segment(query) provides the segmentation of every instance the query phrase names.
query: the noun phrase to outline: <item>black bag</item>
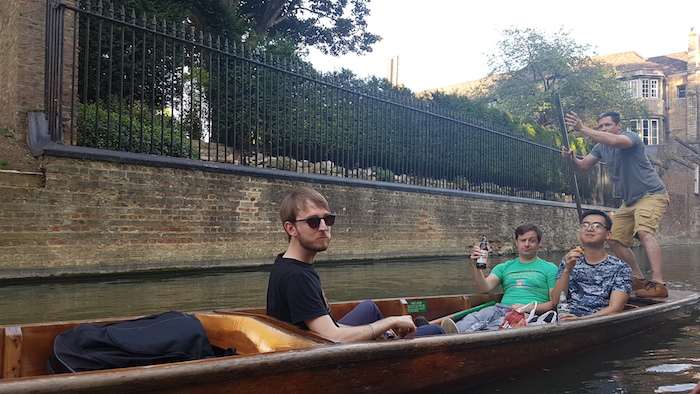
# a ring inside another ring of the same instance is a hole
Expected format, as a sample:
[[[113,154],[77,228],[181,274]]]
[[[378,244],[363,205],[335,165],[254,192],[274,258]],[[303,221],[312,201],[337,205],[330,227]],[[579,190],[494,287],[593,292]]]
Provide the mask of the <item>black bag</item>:
[[[170,311],[133,320],[106,324],[82,324],[59,334],[54,341],[54,353],[47,362],[47,373],[76,372],[157,364],[193,360],[214,357],[214,350],[209,342],[201,322],[194,316],[175,311]]]

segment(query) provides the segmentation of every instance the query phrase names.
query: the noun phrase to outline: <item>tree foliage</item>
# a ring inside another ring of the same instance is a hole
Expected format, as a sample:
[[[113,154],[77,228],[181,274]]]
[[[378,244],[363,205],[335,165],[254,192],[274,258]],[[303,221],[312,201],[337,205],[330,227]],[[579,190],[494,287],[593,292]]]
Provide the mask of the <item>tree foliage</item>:
[[[371,46],[380,40],[380,37],[367,31],[367,23],[365,19],[369,14],[368,4],[369,0],[228,0],[234,3],[240,15],[254,27],[254,31],[258,36],[265,35],[272,38],[281,36],[294,43],[300,48],[314,46],[324,53],[334,55],[346,54],[350,52],[359,54],[373,51]]]
[[[125,102],[115,99],[109,105],[103,102],[86,104],[78,103],[76,108],[77,126],[77,144],[81,146],[118,151],[138,153],[147,153],[166,156],[198,159],[200,154],[178,120],[167,114],[155,111],[140,102]]]
[[[366,18],[370,12],[367,4],[372,0],[153,0],[110,0],[117,14],[122,7],[127,13],[127,20],[133,9],[137,18],[147,15],[149,24],[152,17],[159,25],[164,21],[168,24],[184,24],[206,33],[210,33],[214,38],[220,37],[232,43],[244,43],[251,48],[256,48],[279,56],[298,59],[309,47],[315,47],[327,54],[338,55],[349,53],[364,54],[372,51],[372,45],[381,40],[379,36],[368,32]],[[85,4],[89,0],[79,0]]]
[[[562,142],[560,132],[537,124],[526,123],[519,119],[514,117],[502,109],[487,105],[483,100],[474,99],[470,99],[464,96],[447,94],[437,91],[430,93],[428,99],[437,106],[445,108],[469,119],[473,119],[477,123],[483,124],[514,135],[532,140],[544,145],[555,146],[559,146]],[[581,138],[571,138],[570,143],[575,147],[577,151],[585,151],[585,147]]]
[[[489,55],[490,76],[494,77],[494,86],[489,92],[491,99],[495,99],[497,107],[526,122],[530,122],[547,127],[557,128],[558,114],[552,99],[555,94],[560,93],[565,111],[574,110],[584,119],[596,119],[598,114],[612,110],[622,113],[628,119],[643,117],[645,113],[644,103],[640,100],[635,100],[616,78],[616,72],[612,66],[595,58],[590,46],[577,43],[569,33],[560,29],[557,33],[548,35],[537,29],[529,28],[525,29],[511,28],[503,31],[502,38],[495,53]]]

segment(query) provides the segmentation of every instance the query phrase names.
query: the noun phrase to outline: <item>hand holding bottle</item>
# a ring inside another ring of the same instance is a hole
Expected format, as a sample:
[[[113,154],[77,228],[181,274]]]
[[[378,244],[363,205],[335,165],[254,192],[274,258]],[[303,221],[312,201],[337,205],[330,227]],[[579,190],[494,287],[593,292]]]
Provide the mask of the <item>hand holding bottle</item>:
[[[480,252],[476,262],[476,267],[479,269],[487,269],[489,250],[488,241],[486,235],[483,235],[479,246]]]
[[[470,256],[471,259],[476,263],[477,260],[481,257],[482,251],[478,244],[473,247],[472,253]]]

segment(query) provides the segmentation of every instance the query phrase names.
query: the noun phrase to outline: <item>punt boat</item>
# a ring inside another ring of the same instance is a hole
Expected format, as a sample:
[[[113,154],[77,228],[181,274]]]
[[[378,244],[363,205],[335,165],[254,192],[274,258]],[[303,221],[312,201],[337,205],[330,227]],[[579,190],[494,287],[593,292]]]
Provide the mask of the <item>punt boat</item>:
[[[235,346],[238,354],[233,356],[156,365],[54,375],[46,374],[46,360],[52,353],[53,341],[58,334],[85,321],[72,321],[0,326],[0,373],[0,393],[277,393],[306,393],[320,390],[336,393],[357,393],[361,392],[402,393],[448,390],[480,383],[571,356],[650,329],[670,320],[686,316],[699,306],[700,293],[671,291],[668,299],[630,298],[623,313],[568,322],[536,325],[495,331],[430,336],[407,339],[377,340],[343,345],[267,316],[263,308],[253,308],[192,312],[202,323],[212,345],[224,349]],[[374,300],[385,316],[402,315],[423,316],[435,325],[459,312],[501,298],[493,294],[476,294]],[[332,314],[339,319],[359,302],[332,303]],[[92,320],[89,323],[107,323],[131,318]]]

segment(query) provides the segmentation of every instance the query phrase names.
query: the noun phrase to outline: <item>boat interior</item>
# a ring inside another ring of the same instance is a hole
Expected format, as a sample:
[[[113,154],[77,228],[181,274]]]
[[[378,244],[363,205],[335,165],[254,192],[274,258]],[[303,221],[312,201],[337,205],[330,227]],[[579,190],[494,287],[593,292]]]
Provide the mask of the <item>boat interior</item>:
[[[193,313],[201,322],[212,345],[221,349],[236,348],[236,354],[242,356],[328,345],[335,343],[328,338],[305,331],[266,315],[264,308],[240,308]],[[133,318],[28,324],[0,326],[0,371],[2,379],[8,379],[46,375],[46,361],[53,351],[53,342],[58,334],[82,323],[109,323]],[[462,311],[490,301],[499,302],[501,294],[477,294],[471,295],[437,296],[373,300],[385,316],[400,315],[423,316],[432,323],[439,324],[442,319],[449,318]],[[332,303],[331,308],[334,318],[340,319],[357,305],[359,301]],[[634,308],[659,301],[632,298],[627,308]]]

